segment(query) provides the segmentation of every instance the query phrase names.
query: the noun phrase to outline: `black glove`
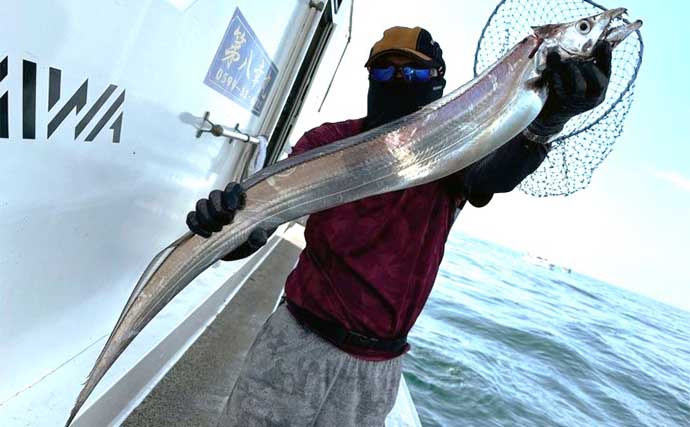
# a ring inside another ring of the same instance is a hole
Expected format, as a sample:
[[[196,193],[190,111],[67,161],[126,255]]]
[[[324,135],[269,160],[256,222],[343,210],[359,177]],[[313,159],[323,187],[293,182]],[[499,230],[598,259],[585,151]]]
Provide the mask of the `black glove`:
[[[547,66],[543,73],[543,77],[549,89],[548,99],[538,117],[527,127],[529,131],[540,136],[545,136],[557,134],[562,130],[568,120],[577,115],[590,110],[602,103],[605,97],[611,72],[612,47],[607,41],[601,41],[596,46],[593,53],[594,61],[561,60],[560,55],[556,52],[550,53],[547,57]]]
[[[194,233],[202,237],[207,238],[211,237],[212,233],[220,231],[222,227],[231,223],[235,215],[235,212],[243,208],[245,203],[246,198],[244,190],[239,183],[232,182],[226,186],[225,191],[215,190],[210,193],[208,199],[201,199],[197,201],[195,211],[189,212],[186,222],[190,230]]]
[[[246,202],[245,192],[240,184],[232,182],[226,186],[225,191],[215,190],[210,193],[208,199],[201,199],[197,201],[195,210],[188,214],[186,222],[190,230],[194,233],[205,238],[211,237],[212,233],[220,231],[222,227],[231,223],[237,211],[242,209]],[[268,237],[275,231],[268,232],[261,228],[257,228],[250,233],[247,241],[231,252],[225,255],[222,259],[229,261],[247,257],[266,244]]]
[[[255,228],[250,234],[247,241],[231,252],[221,258],[226,261],[235,261],[249,256],[265,245],[268,239],[275,231],[275,229],[268,231],[268,232],[262,228]]]

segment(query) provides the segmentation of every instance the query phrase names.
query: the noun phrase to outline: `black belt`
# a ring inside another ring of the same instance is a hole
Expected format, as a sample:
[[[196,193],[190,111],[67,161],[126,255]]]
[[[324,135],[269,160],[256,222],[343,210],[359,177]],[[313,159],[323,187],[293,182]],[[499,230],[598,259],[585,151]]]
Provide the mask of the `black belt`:
[[[352,331],[348,331],[339,324],[335,322],[323,320],[288,300],[284,299],[287,303],[289,310],[299,322],[323,338],[333,343],[338,347],[345,346],[350,346],[363,349],[369,349],[397,353],[401,353],[407,343],[406,336],[393,340],[388,340],[371,337]]]

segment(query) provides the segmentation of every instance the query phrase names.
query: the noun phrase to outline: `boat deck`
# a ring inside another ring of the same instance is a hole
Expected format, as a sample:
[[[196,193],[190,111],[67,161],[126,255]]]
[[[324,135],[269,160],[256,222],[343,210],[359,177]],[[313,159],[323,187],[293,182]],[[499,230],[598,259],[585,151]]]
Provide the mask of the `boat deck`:
[[[273,238],[279,240],[271,246],[270,253],[255,270],[216,318],[139,405],[135,408],[122,424],[126,427],[141,427],[155,425],[163,425],[171,427],[206,426],[215,426],[224,407],[228,395],[235,381],[243,360],[256,334],[268,316],[275,308],[280,297],[286,277],[292,269],[304,244],[302,226],[295,224]],[[386,423],[387,427],[421,426],[406,385],[403,378],[397,402]]]

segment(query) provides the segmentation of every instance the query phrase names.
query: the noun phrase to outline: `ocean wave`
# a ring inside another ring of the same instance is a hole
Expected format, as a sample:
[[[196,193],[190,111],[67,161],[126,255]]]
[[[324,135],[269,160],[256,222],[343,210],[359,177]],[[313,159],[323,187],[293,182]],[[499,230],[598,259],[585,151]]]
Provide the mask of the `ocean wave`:
[[[663,427],[690,426],[690,314],[566,269],[534,264],[522,254],[465,236],[455,237],[449,241],[444,261],[431,297],[410,336],[412,348],[404,360],[404,372],[423,424],[427,426],[641,426]]]

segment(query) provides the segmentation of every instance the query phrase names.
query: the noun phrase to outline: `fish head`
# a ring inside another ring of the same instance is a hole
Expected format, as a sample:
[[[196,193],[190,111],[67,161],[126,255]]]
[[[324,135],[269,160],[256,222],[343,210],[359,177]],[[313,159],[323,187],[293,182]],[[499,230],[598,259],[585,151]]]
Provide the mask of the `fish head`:
[[[627,12],[626,8],[616,8],[588,17],[582,18],[576,21],[560,24],[552,24],[533,27],[534,33],[541,42],[538,52],[538,69],[544,69],[546,61],[546,56],[553,51],[558,52],[562,59],[578,59],[585,60],[591,58],[595,48],[600,41],[608,41],[614,48],[628,36],[639,29],[642,25],[642,21],[638,20],[632,23],[624,19]]]

